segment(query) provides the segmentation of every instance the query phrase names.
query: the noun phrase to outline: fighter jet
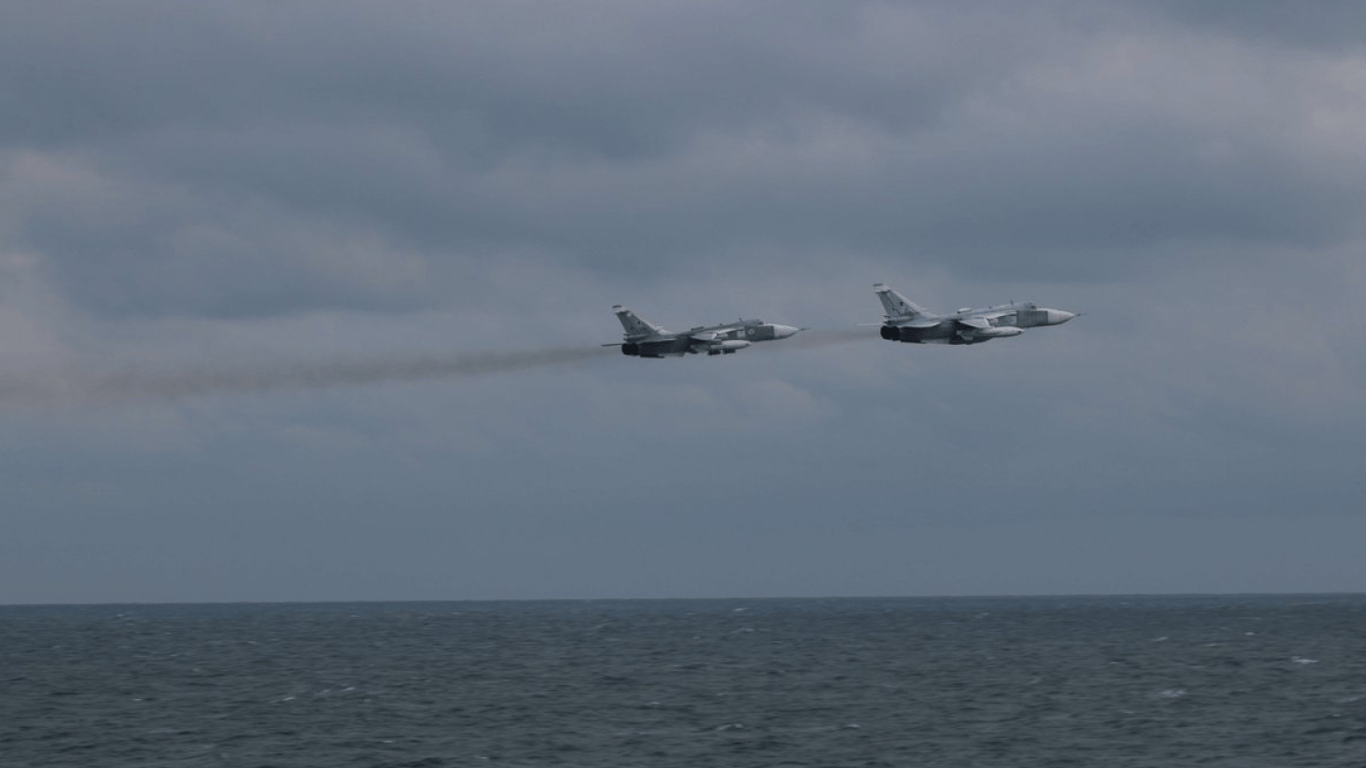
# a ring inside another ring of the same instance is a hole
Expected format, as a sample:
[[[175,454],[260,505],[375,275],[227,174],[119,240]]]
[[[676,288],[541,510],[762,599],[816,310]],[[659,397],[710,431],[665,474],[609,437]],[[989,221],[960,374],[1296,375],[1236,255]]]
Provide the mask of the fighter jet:
[[[750,346],[755,342],[787,338],[803,329],[787,325],[767,324],[760,320],[739,320],[730,324],[694,327],[684,332],[674,333],[642,319],[629,309],[616,304],[612,309],[626,331],[620,344],[623,355],[653,358],[660,358],[705,352],[710,356],[730,354]],[[614,343],[602,346],[618,346]]]
[[[1012,303],[982,308],[965,308],[946,316],[936,315],[917,305],[882,283],[876,283],[873,288],[886,311],[881,328],[881,337],[887,340],[904,342],[960,345],[981,343],[992,339],[1017,336],[1029,327],[1059,325],[1077,316],[1073,312],[1039,307],[1033,303]]]

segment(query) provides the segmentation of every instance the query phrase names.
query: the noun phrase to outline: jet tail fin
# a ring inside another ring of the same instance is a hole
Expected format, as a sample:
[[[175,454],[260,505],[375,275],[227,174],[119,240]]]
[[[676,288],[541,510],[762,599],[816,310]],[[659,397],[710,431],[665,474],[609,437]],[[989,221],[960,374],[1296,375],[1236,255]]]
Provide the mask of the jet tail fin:
[[[621,305],[614,305],[613,311],[623,326],[627,340],[640,339],[661,336],[668,333],[665,329],[642,319],[629,309]]]
[[[884,308],[886,316],[892,320],[912,320],[927,317],[934,317],[933,313],[909,300],[904,296],[882,283],[876,283],[873,288]]]

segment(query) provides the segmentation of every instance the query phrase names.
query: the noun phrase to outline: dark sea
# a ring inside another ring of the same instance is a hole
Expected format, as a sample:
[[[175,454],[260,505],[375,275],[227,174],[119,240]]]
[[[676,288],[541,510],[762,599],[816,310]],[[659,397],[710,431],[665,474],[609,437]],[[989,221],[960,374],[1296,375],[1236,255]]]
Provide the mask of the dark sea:
[[[803,599],[42,606],[0,606],[0,766],[162,767],[233,766],[736,766],[1095,766],[1366,767],[1366,595]]]

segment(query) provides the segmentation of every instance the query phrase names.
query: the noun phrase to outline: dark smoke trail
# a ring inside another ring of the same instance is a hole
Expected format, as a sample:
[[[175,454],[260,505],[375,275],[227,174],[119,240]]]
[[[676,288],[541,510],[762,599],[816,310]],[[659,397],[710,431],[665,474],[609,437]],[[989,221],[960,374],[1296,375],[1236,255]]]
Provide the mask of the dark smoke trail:
[[[109,405],[136,402],[177,400],[192,397],[219,394],[263,393],[409,381],[437,378],[464,378],[571,364],[618,353],[613,347],[551,349],[521,352],[423,356],[405,360],[351,360],[297,363],[268,368],[224,370],[201,369],[163,372],[125,371],[106,374],[70,374],[0,380],[0,405],[39,406],[93,404]]]
[[[396,360],[364,359],[292,363],[272,367],[165,371],[128,370],[109,373],[74,372],[0,378],[0,407],[42,407],[72,405],[112,405],[143,402],[164,402],[202,396],[318,389],[442,378],[466,378],[573,364],[620,353],[616,347],[576,347],[519,352],[431,355]],[[861,329],[807,330],[790,339],[761,346],[783,349],[819,347],[877,338],[871,330]]]
[[[795,347],[817,347],[861,341],[878,340],[880,335],[875,327],[860,327],[856,328],[807,330],[779,343]]]

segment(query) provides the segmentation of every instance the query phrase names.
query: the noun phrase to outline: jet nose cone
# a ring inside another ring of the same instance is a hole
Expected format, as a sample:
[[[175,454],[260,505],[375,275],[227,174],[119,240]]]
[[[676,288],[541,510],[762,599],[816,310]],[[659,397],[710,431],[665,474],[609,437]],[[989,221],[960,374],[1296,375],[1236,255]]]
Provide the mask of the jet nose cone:
[[[1056,325],[1064,323],[1076,317],[1077,313],[1060,310],[1046,309],[1048,325]]]
[[[804,329],[792,326],[777,324],[773,324],[772,327],[775,339],[781,339],[789,337]]]

